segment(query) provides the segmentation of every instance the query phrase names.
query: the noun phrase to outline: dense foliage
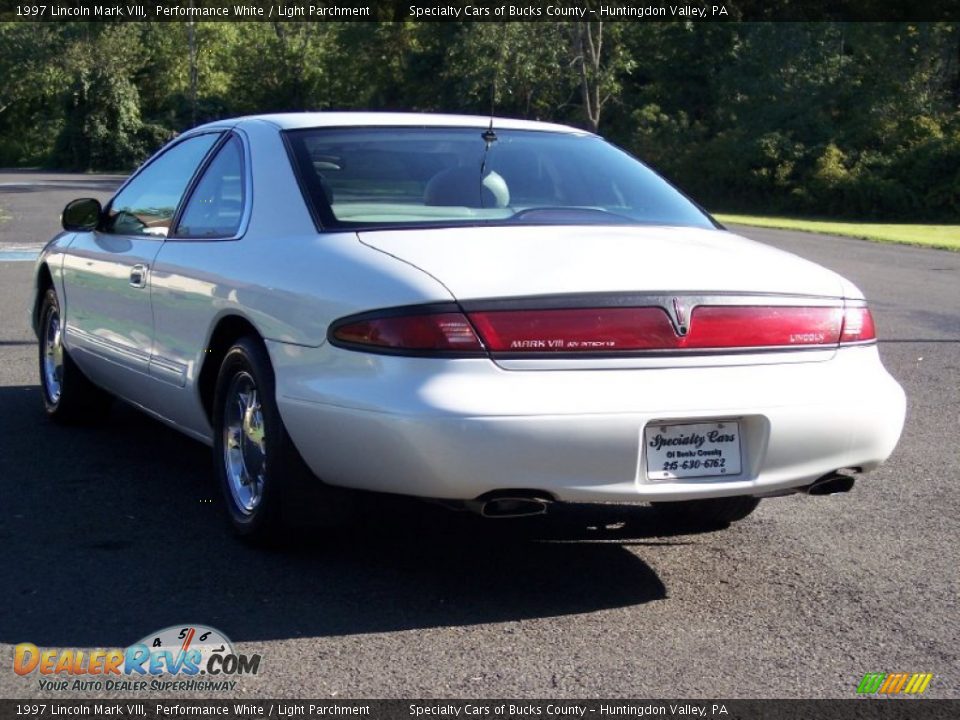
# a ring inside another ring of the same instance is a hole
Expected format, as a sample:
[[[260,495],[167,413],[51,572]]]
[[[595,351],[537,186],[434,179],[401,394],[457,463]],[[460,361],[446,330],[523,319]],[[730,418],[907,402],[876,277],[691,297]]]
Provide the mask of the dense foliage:
[[[391,109],[488,113],[566,122],[598,131],[639,155],[711,209],[956,222],[960,214],[960,26],[953,23],[728,23],[396,23],[83,23],[0,23],[0,166],[39,165],[69,169],[128,169],[177,132],[206,120],[243,113],[309,109]]]

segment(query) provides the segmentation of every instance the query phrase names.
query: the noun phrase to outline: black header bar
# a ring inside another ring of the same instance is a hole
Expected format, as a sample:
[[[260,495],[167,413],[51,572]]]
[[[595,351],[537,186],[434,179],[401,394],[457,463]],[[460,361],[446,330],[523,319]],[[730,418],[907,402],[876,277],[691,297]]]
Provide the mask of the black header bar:
[[[66,694],[55,698],[24,700],[0,700],[0,720],[47,718],[125,718],[137,720],[210,717],[223,718],[274,718],[278,720],[327,720],[334,718],[389,720],[691,720],[698,718],[710,720],[952,720],[960,715],[960,700],[885,699],[815,700],[664,700],[619,699],[611,700],[503,700],[244,700],[229,698],[214,700],[144,699],[73,699]]]
[[[902,21],[947,21],[960,19],[960,0],[741,0],[434,0],[146,0],[0,0],[0,20],[34,22],[82,21],[91,22],[185,21],[258,22],[400,21],[445,22],[551,22],[562,21],[657,22]]]

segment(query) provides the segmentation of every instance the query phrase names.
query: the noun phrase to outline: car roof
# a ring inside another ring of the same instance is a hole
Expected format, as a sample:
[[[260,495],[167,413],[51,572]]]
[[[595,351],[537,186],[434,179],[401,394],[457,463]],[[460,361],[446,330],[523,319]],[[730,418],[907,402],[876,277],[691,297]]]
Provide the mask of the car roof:
[[[216,121],[195,129],[229,126],[241,126],[256,122],[264,122],[272,124],[283,130],[323,127],[448,127],[487,128],[491,122],[490,116],[478,116],[434,113],[356,112],[301,112],[254,115]],[[591,134],[586,131],[568,126],[538,121],[493,117],[493,128],[498,129],[535,130],[584,135]]]

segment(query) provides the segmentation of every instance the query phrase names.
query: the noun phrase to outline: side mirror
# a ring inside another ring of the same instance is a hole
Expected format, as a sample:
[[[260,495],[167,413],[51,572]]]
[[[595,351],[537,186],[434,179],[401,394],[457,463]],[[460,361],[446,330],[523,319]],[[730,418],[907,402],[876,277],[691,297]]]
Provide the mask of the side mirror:
[[[68,231],[89,231],[95,229],[99,224],[102,213],[101,203],[97,199],[89,198],[76,199],[67,204],[63,211],[61,220],[63,228]]]

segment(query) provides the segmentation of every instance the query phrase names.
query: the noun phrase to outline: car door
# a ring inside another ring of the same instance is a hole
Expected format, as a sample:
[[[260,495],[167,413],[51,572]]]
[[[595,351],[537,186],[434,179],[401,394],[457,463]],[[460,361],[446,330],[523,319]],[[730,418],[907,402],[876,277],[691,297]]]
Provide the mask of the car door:
[[[151,301],[151,273],[153,261],[160,249],[187,189],[206,156],[220,137],[220,132],[192,135],[169,147],[156,156],[125,184],[108,205],[98,228],[94,231],[77,233],[64,260],[63,271],[66,311],[65,342],[74,359],[94,382],[131,401],[143,405],[150,392],[146,378],[153,349],[154,328]]]
[[[152,295],[155,329],[155,341],[149,371],[152,379],[163,384],[163,391],[157,393],[158,412],[187,432],[206,438],[209,433],[208,419],[198,401],[196,386],[211,328],[218,314],[239,300],[244,291],[233,284],[232,273],[244,258],[239,249],[240,238],[244,235],[251,211],[251,183],[249,157],[240,134],[235,132],[224,139],[212,155],[191,190],[155,261],[152,276]]]

